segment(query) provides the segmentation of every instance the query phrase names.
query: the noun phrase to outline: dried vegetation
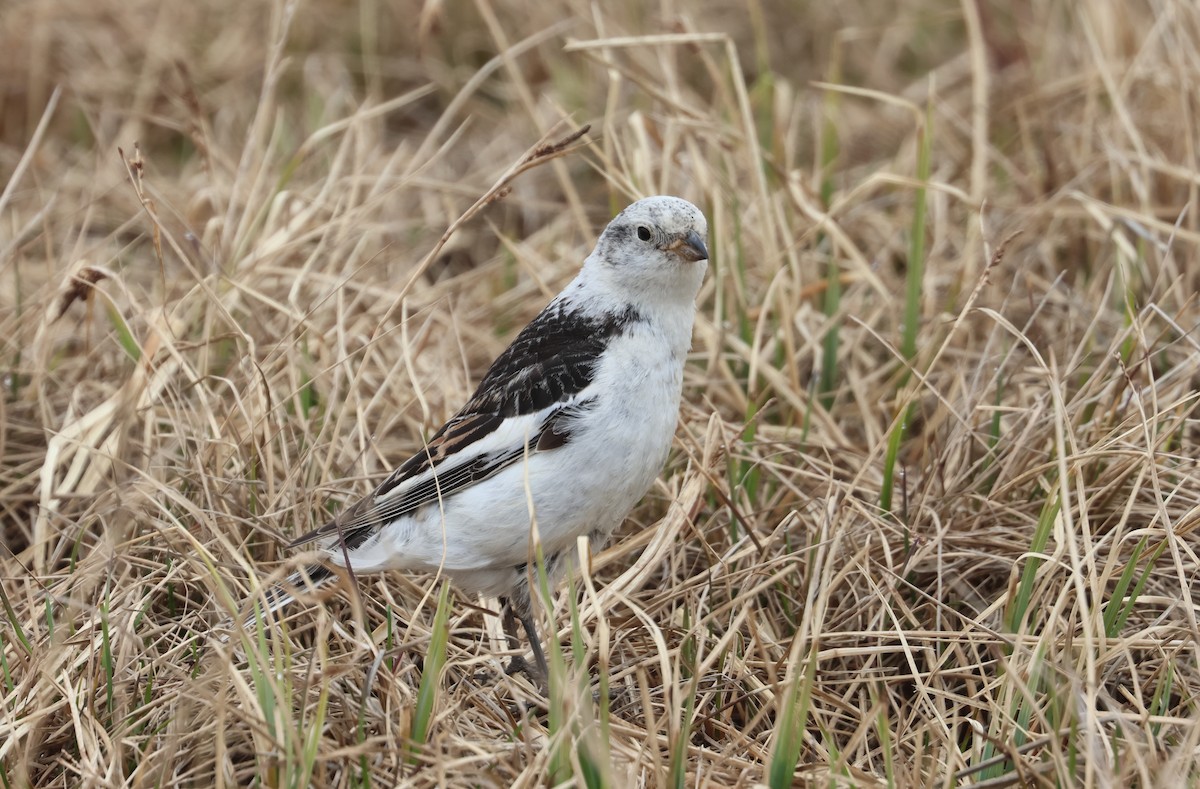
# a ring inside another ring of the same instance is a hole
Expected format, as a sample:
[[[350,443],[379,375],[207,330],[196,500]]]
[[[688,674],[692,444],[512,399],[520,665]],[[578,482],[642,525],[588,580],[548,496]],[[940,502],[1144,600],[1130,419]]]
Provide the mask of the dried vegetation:
[[[1180,785],[1200,779],[1198,396],[1200,249],[1200,9],[1188,0],[655,3],[524,2],[282,3],[39,0],[9,3],[0,17],[0,468],[0,776],[5,786],[530,786],[565,780],[588,786]],[[701,302],[678,442],[661,482],[554,609],[566,663],[547,712],[524,681],[497,676],[505,646],[488,603],[452,595],[440,611],[434,578],[395,574],[316,594],[277,624],[224,644],[214,628],[298,560],[280,548],[376,481],[463,400],[487,363],[577,268],[598,228],[630,198],[663,191],[689,197],[709,214],[713,263]],[[565,156],[523,165],[531,150],[591,125]]]

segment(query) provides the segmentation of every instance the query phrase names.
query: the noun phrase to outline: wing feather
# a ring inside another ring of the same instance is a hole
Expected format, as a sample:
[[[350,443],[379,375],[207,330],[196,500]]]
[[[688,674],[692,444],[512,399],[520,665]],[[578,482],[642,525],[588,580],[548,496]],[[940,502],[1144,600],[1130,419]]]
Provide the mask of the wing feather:
[[[469,402],[432,437],[426,446],[401,464],[369,495],[344,510],[337,518],[291,542],[290,548],[337,535],[353,551],[390,522],[464,488],[487,479],[523,457],[527,451],[553,451],[568,442],[571,424],[594,400],[580,397],[592,382],[599,357],[613,337],[642,317],[632,310],[598,317],[585,316],[564,301],[555,301],[522,331],[510,346],[494,362]]]

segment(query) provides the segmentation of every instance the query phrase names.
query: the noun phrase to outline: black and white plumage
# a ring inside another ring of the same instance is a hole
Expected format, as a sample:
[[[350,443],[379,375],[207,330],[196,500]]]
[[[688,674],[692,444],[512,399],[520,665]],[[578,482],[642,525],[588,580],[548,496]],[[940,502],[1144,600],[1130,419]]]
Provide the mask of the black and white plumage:
[[[524,623],[542,677],[546,666],[532,621],[528,584],[533,514],[547,564],[555,567],[582,534],[602,544],[654,482],[665,461],[677,424],[685,356],[690,346],[696,299],[707,265],[706,222],[700,210],[686,200],[659,195],[633,203],[610,222],[575,279],[515,339],[493,363],[469,401],[418,452],[398,467],[369,495],[344,510],[335,520],[293,542],[293,547],[317,541],[330,565],[349,565],[356,574],[393,569],[443,572],[465,591],[499,597],[505,607],[505,630],[514,642],[517,617]],[[327,566],[316,565],[289,580],[295,586],[332,577]],[[278,608],[292,600],[290,593],[274,590],[269,607]],[[518,657],[509,668],[534,672]]]

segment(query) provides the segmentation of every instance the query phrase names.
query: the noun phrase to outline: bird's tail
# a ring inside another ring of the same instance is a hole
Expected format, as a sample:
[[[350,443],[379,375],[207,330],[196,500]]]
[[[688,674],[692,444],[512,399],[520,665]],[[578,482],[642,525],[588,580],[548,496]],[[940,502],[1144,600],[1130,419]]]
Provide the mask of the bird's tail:
[[[265,591],[265,601],[266,609],[272,613],[276,613],[296,599],[295,594],[301,590],[315,588],[334,578],[334,573],[327,566],[320,564],[313,564],[293,573],[283,582]]]
[[[248,601],[242,621],[244,627],[252,628],[256,617],[256,608],[261,612],[276,614],[296,599],[296,595],[300,590],[317,588],[335,577],[334,572],[324,565],[314,564],[293,573],[284,581],[264,590],[260,595]]]

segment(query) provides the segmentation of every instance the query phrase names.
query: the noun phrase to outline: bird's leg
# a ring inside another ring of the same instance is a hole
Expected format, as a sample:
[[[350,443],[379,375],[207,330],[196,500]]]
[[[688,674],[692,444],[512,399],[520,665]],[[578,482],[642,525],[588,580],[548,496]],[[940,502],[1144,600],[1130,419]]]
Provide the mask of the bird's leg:
[[[524,626],[537,666],[530,666],[522,654],[515,654],[505,669],[505,673],[510,676],[519,672],[523,673],[539,687],[544,688],[548,674],[548,669],[532,616],[532,610],[528,604],[523,605],[508,598],[501,598],[503,628],[511,648],[518,651],[523,648],[518,627],[518,621]],[[521,613],[516,612],[519,606]]]
[[[511,649],[516,650],[521,650],[520,632],[518,628],[518,620],[511,602],[508,598],[503,597],[498,600],[501,604],[502,620],[503,629]]]
[[[543,678],[548,678],[549,670],[531,610],[526,609],[520,619],[525,630],[539,671]],[[525,673],[529,674],[528,668]]]

